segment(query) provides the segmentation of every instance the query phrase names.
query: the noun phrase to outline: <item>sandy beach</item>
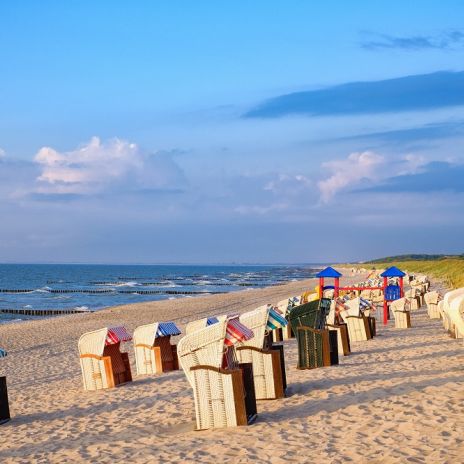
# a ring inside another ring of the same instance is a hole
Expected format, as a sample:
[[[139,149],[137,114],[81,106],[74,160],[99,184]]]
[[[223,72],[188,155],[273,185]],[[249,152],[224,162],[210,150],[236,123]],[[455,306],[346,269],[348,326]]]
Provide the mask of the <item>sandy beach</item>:
[[[258,402],[258,421],[251,426],[198,432],[194,431],[194,410],[192,392],[182,370],[150,377],[134,377],[134,382],[111,390],[88,392],[83,391],[76,341],[83,332],[110,325],[123,324],[131,332],[138,325],[159,320],[174,320],[183,329],[188,321],[209,315],[242,312],[315,287],[314,279],[269,288],[196,298],[186,298],[111,308],[94,313],[0,325],[0,340],[10,355],[0,363],[0,374],[7,374],[12,421],[0,427],[0,463],[111,462],[228,462],[233,463],[262,462],[283,463],[287,462],[432,463],[461,462],[464,452],[464,348],[461,342],[447,337],[439,320],[429,320],[424,307],[411,314],[413,328],[408,330],[379,327],[379,335],[371,341],[352,344],[353,354],[340,359],[340,365],[312,370],[295,369],[297,353],[295,340],[285,341],[288,388],[287,399]],[[362,280],[363,275],[345,279],[342,283]],[[132,347],[130,343],[125,345],[134,364]]]

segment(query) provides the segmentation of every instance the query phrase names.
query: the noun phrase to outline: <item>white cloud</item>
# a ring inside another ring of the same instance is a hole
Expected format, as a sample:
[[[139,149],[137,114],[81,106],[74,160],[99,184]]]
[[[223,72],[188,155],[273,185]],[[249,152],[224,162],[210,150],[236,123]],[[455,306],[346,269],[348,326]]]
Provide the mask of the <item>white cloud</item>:
[[[271,180],[264,186],[264,190],[272,192],[277,195],[287,195],[292,196],[299,194],[303,190],[309,189],[312,185],[311,181],[303,175],[299,174],[294,175],[284,174],[279,174],[276,178]]]
[[[356,152],[349,155],[347,159],[337,160],[323,163],[323,167],[328,169],[333,173],[330,177],[317,183],[320,191],[322,201],[325,203],[329,202],[338,192],[346,188],[359,184],[363,179],[376,180],[384,177],[383,169],[386,162],[384,157],[373,152],[367,151],[363,152]]]
[[[3,150],[0,146],[0,160],[4,159],[6,156],[6,154],[5,150]]]
[[[184,178],[181,170],[168,154],[164,152],[149,154],[143,153],[136,144],[116,138],[102,143],[98,137],[93,137],[89,142],[72,151],[61,153],[50,147],[42,147],[37,153],[34,159],[41,169],[41,175],[37,178],[38,186],[35,192],[50,194],[93,194],[109,190],[174,189]]]

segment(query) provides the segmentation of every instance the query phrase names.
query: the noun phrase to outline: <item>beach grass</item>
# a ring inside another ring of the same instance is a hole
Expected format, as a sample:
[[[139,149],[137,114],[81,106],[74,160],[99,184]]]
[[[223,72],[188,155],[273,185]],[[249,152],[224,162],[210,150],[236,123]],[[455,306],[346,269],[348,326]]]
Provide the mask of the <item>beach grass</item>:
[[[422,273],[434,277],[443,281],[448,288],[453,288],[464,287],[464,259],[460,257],[454,258],[447,258],[435,260],[413,260],[393,262],[382,262],[357,264],[356,267],[363,267],[373,269],[383,269],[392,266],[396,266],[400,269],[412,273]]]

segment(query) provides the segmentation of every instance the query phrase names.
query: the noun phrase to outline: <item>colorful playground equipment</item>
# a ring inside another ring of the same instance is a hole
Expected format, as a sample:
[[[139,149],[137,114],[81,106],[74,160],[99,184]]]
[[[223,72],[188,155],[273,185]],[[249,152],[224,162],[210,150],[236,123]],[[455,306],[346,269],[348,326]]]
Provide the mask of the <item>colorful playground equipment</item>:
[[[340,278],[342,274],[329,266],[316,275],[319,279],[319,284],[318,288],[319,294],[319,298],[322,298],[325,290],[332,290],[336,299],[339,295],[340,291],[350,291],[361,292],[365,290],[381,290],[383,293],[383,322],[385,326],[388,322],[389,314],[388,307],[389,303],[403,297],[404,295],[404,284],[403,279],[406,274],[396,267],[392,266],[379,275],[383,278],[383,284],[376,286],[352,286],[340,287]],[[325,278],[334,278],[334,285],[325,285]],[[389,280],[393,279],[398,277],[398,285],[389,283]]]

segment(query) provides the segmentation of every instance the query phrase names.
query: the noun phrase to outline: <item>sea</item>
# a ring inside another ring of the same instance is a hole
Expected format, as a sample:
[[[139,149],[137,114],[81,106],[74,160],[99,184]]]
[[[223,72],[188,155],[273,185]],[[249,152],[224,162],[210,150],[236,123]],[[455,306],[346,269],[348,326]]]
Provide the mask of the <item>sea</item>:
[[[74,309],[94,311],[111,306],[157,300],[195,297],[201,295],[231,292],[282,284],[312,277],[324,266],[318,265],[97,265],[73,264],[0,264],[0,323],[36,318],[41,316],[16,314],[1,311],[18,309],[41,310]]]

